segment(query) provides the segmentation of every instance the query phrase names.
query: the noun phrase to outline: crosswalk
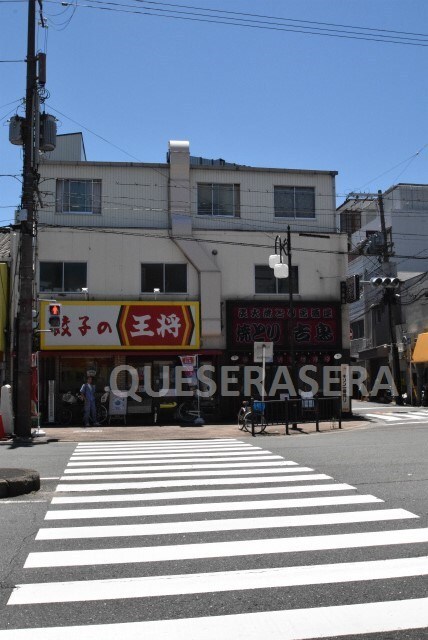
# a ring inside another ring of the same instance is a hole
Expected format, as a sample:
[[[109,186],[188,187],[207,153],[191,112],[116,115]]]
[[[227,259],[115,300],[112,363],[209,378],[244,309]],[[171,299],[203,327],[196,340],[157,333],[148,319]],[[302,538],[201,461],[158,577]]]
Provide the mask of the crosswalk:
[[[410,411],[390,412],[390,411],[383,413],[364,413],[363,415],[377,421],[394,424],[403,423],[428,423],[428,411],[422,411]]]
[[[108,442],[78,444],[65,470],[21,572],[24,578],[12,591],[7,604],[7,627],[0,631],[0,640],[111,640],[196,640],[241,639],[298,640],[347,636],[364,638],[369,634],[428,629],[428,599],[426,593],[428,528],[421,526],[418,515],[398,506],[390,507],[374,495],[359,493],[352,485],[335,481],[331,476],[240,440],[220,438],[202,441]]]

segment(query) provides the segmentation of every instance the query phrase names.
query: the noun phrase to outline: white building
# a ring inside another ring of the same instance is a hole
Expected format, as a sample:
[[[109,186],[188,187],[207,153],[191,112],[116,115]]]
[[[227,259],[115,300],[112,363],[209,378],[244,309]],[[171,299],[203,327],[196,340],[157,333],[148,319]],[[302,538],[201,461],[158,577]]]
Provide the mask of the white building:
[[[390,364],[391,356],[391,340],[387,308],[382,302],[383,289],[373,287],[370,283],[371,278],[378,276],[396,276],[403,282],[428,269],[427,239],[428,235],[428,185],[408,184],[399,184],[389,188],[382,194],[389,260],[385,263],[382,258],[384,240],[381,217],[377,198],[373,196],[362,196],[347,200],[338,208],[341,230],[348,232],[349,242],[349,253],[348,276],[358,274],[363,283],[361,299],[350,305],[349,312],[351,336],[351,356],[366,366],[373,381],[380,366]],[[404,348],[399,329],[396,338],[400,354],[400,367],[404,392],[406,384],[406,372],[410,368],[408,350]],[[400,328],[402,324],[402,310],[397,297],[397,303],[393,309],[393,324]],[[409,285],[403,288],[403,293],[409,289]]]
[[[344,279],[347,262],[347,236],[339,232],[335,207],[335,172],[260,168],[190,157],[189,142],[170,142],[166,164],[93,162],[86,161],[81,134],[59,136],[57,149],[40,164],[41,188],[45,204],[39,211],[36,270],[38,297],[55,298],[62,304],[63,323],[59,332],[41,334],[42,380],[55,379],[58,392],[78,388],[86,371],[96,370],[99,385],[107,384],[112,367],[121,363],[135,366],[140,373],[140,391],[144,388],[143,365],[150,366],[153,380],[159,378],[161,365],[168,364],[173,370],[181,356],[199,354],[200,364],[231,365],[238,367],[236,391],[242,385],[241,366],[253,362],[253,341],[274,341],[274,365],[289,364],[291,330],[295,336],[293,348],[298,364],[311,363],[318,366],[331,360],[336,352],[349,353],[349,332],[345,309],[340,306],[340,281]],[[287,319],[289,309],[288,280],[275,280],[268,263],[278,233],[285,241],[288,224],[291,228],[294,304],[294,321]],[[228,412],[228,403],[221,402],[222,413]],[[46,324],[46,304],[42,320]],[[170,323],[175,310],[175,325]]]

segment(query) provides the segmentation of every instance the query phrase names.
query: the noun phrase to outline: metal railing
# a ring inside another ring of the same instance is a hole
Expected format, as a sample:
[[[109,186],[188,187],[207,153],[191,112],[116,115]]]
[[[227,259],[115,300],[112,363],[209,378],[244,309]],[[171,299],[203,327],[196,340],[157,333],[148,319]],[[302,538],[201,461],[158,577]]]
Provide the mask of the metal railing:
[[[296,425],[312,422],[316,423],[316,431],[319,432],[319,423],[325,421],[333,421],[338,423],[338,428],[341,429],[342,416],[341,405],[341,398],[330,398],[322,397],[320,398],[294,398],[282,400],[265,400],[262,402],[252,399],[250,400],[251,412],[252,435],[255,436],[255,417],[262,412],[266,426],[273,425],[284,425],[286,435],[289,435],[289,424]]]

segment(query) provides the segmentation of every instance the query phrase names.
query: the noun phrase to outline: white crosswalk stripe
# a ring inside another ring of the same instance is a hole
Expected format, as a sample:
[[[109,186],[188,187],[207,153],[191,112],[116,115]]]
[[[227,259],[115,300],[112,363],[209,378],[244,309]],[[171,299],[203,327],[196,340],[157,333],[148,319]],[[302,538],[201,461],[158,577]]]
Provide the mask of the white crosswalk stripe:
[[[393,423],[418,422],[428,422],[428,412],[422,412],[413,411],[409,412],[399,412],[377,413],[365,413],[364,415],[377,421],[381,421]]]
[[[165,478],[202,477],[207,475],[214,476],[225,476],[223,475],[233,476],[254,475],[254,467],[252,464],[251,467],[235,469],[230,469],[226,472],[225,470],[211,469],[200,471],[182,471],[155,473],[135,473],[105,474],[95,473],[90,475],[76,476],[64,476],[60,479],[65,481],[76,480],[83,480],[118,479],[118,480],[130,478]],[[279,468],[283,464],[276,462],[274,463],[266,463],[267,468],[257,469],[257,474],[269,474],[273,471],[278,474],[287,473],[301,473],[313,471],[313,469],[306,467]]]
[[[308,474],[300,473],[294,476],[280,475],[259,476],[255,470],[253,477],[232,477],[225,473],[229,477],[217,478],[191,478],[184,480],[177,479],[172,480],[168,480],[133,482],[97,482],[77,484],[67,484],[65,483],[58,485],[57,490],[61,492],[111,491],[114,490],[137,489],[144,490],[163,487],[167,488],[193,486],[210,486],[256,484],[265,483],[269,484],[274,483],[331,480],[331,477],[325,474],[320,474],[314,473]]]
[[[124,579],[78,581],[19,585],[10,598],[9,604],[17,604],[66,602],[123,598],[148,597],[185,594],[278,587],[343,582],[352,582],[358,580],[375,580],[419,575],[423,576],[428,574],[428,556],[424,557],[349,563],[339,563],[335,565],[321,565],[254,570],[221,572]]]
[[[419,516],[395,505],[391,508],[378,497],[357,492],[352,485],[334,482],[331,476],[231,438],[202,441],[124,442],[79,443],[65,470],[23,569],[24,580],[13,589],[6,608],[11,620],[0,631],[0,640],[73,640],[77,638],[143,640],[216,640],[220,637],[253,640],[300,640],[350,635],[364,639],[369,634],[428,628],[428,598],[406,598],[406,589],[400,589],[400,581],[426,579],[428,572],[428,529],[420,524]],[[20,628],[21,606],[27,613],[34,607],[49,607],[49,622]],[[63,624],[64,611],[75,611],[76,624]],[[375,582],[379,586],[379,600],[365,595]],[[337,585],[344,585],[334,600],[323,594]],[[140,600],[151,603],[149,607],[128,608],[125,604]],[[263,610],[263,595],[274,594],[274,604]],[[302,607],[297,595],[304,586],[306,607]],[[114,613],[106,621],[106,602]]]
[[[310,493],[346,491],[356,489],[353,486],[345,483],[339,483],[335,484],[329,484],[300,486],[260,487],[255,487],[242,489],[238,489],[194,490],[183,491],[128,494],[116,494],[88,496],[54,497],[51,504],[105,503],[106,502],[145,502],[152,501],[194,499],[219,497],[272,495],[285,494]]]
[[[308,507],[347,504],[364,504],[383,501],[371,495],[344,496],[275,500],[229,502],[201,503],[148,507],[103,508],[78,510],[67,510],[51,511],[46,514],[45,520],[57,520],[105,518],[112,518],[161,515],[171,515],[191,513],[206,513],[265,510]]]

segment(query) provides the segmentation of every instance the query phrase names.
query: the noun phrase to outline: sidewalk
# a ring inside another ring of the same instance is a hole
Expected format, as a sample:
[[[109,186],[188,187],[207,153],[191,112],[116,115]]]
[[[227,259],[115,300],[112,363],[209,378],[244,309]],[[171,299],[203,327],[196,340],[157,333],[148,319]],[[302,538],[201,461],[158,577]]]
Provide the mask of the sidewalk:
[[[32,469],[0,468],[0,499],[13,497],[39,490],[40,488],[40,476],[38,472]]]
[[[143,441],[166,440],[222,438],[237,438],[241,439],[252,438],[251,433],[239,430],[237,424],[227,424],[185,425],[130,426],[121,425],[107,426],[102,426],[84,428],[77,426],[58,427],[43,426],[42,429],[46,435],[34,438],[35,443],[46,441],[76,442],[117,441]],[[312,434],[320,436],[333,430],[338,431],[338,425],[330,422],[323,422],[319,424],[320,432],[316,433],[316,423],[308,423],[299,425],[297,430],[289,429],[290,437]],[[273,425],[267,427],[264,433],[256,435],[256,438],[281,437],[285,435],[285,425]],[[361,420],[356,417],[342,422],[342,431],[366,427],[372,423],[368,420]],[[11,444],[11,440],[1,441],[1,444]]]

